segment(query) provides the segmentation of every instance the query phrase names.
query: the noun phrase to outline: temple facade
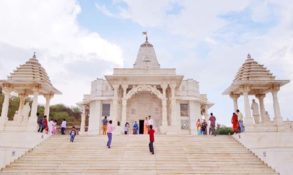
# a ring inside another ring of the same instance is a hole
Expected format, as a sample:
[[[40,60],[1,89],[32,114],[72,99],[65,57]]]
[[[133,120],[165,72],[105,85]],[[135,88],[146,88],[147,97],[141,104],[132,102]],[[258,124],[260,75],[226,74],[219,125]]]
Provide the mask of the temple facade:
[[[206,94],[200,94],[199,88],[199,84],[196,80],[190,79],[184,80],[184,75],[178,75],[175,68],[161,68],[159,63],[153,46],[146,37],[145,43],[141,44],[133,68],[114,68],[112,75],[105,75],[105,79],[96,79],[91,84],[91,90],[90,94],[85,94],[81,104],[82,108],[81,133],[85,133],[85,124],[86,116],[88,116],[88,134],[99,134],[101,131],[101,122],[105,115],[113,121],[116,126],[119,122],[123,126],[127,121],[131,127],[133,122],[136,121],[139,123],[139,127],[142,128],[145,117],[151,116],[154,121],[154,127],[160,134],[175,134],[186,133],[195,134],[195,120],[201,116],[208,117],[207,110],[213,105],[208,100]]]

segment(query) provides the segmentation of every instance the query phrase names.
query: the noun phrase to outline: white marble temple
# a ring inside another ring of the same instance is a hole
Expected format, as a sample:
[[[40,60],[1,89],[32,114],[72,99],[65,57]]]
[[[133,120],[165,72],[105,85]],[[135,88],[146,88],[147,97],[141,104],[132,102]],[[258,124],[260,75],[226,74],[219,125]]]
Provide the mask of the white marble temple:
[[[164,134],[177,134],[185,131],[191,134],[195,134],[195,119],[199,117],[209,109],[213,104],[209,102],[206,95],[199,92],[199,84],[196,80],[190,79],[184,80],[184,75],[178,75],[175,68],[161,68],[155,53],[153,45],[149,42],[147,36],[145,42],[140,47],[133,68],[114,68],[112,75],[105,75],[105,79],[97,79],[92,82],[90,94],[86,94],[80,105],[89,108],[89,110],[83,110],[84,112],[88,111],[89,119],[88,131],[87,134],[96,134],[100,133],[100,125],[102,118],[106,115],[113,120],[115,124],[119,121],[123,125],[127,122],[133,123],[135,121],[144,120],[145,117],[150,115],[154,120],[157,131]],[[85,123],[86,122],[82,121],[82,133],[84,133]]]

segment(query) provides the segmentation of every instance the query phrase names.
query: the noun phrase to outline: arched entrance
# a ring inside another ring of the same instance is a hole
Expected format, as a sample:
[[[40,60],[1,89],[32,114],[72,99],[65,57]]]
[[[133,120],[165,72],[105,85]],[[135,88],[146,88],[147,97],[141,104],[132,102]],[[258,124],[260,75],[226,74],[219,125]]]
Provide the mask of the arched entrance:
[[[126,119],[131,124],[135,121],[144,120],[146,116],[151,116],[154,122],[154,127],[157,128],[162,124],[162,102],[163,96],[161,92],[155,87],[157,86],[145,85],[139,85],[134,87],[127,93],[126,98],[127,102]]]
[[[150,115],[153,118],[155,127],[156,126],[160,126],[162,122],[162,109],[161,100],[156,96],[155,95],[150,93],[151,92],[139,92],[133,96],[128,100],[127,113],[127,121],[131,123],[135,121],[144,120],[145,118],[146,117]]]

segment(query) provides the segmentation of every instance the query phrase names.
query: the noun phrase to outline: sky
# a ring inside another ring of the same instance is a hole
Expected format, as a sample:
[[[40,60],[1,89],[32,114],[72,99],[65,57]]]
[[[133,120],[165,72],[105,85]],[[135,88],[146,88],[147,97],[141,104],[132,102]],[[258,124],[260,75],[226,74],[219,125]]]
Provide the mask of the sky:
[[[64,94],[53,97],[52,104],[62,103],[72,107],[82,100],[84,94],[89,94],[91,81],[97,78],[103,78],[105,74],[111,74],[114,67],[132,67],[140,45],[144,40],[142,32],[147,31],[149,36],[149,40],[154,46],[158,60],[162,68],[176,68],[178,74],[184,75],[185,79],[191,78],[200,82],[200,93],[208,95],[208,99],[215,104],[209,111],[214,113],[219,123],[229,124],[233,110],[233,101],[227,96],[222,95],[223,91],[231,84],[238,70],[244,62],[248,53],[259,63],[265,65],[278,79],[293,80],[293,4],[288,0],[223,0],[219,1],[207,0],[70,0],[0,0],[0,79],[5,79],[18,66],[25,63],[36,52],[37,58],[48,74],[53,85]],[[279,99],[283,118],[293,120],[293,110],[291,106],[293,99],[293,87],[292,82],[280,88]],[[272,96],[268,93],[265,99],[266,109],[273,118]],[[243,111],[243,99],[239,98],[239,108]],[[44,104],[44,99],[40,97],[40,102]],[[255,97],[250,96],[250,101]]]

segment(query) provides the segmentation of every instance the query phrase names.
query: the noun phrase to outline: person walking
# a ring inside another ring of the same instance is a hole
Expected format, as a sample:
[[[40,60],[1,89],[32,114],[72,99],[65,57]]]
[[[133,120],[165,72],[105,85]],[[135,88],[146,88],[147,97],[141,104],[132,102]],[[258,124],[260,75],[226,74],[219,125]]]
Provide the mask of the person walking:
[[[196,122],[197,135],[201,135],[201,122],[199,118],[198,118]]]
[[[243,116],[239,109],[237,109],[236,112],[236,114],[238,118],[239,128],[239,132],[244,132],[245,128],[244,130],[243,120]]]
[[[238,133],[239,131],[239,123],[238,118],[236,113],[233,113],[231,121],[232,125],[232,128],[234,133]]]
[[[67,126],[67,122],[64,118],[61,124],[61,134],[64,135],[65,135],[65,131]]]
[[[129,130],[129,124],[130,123],[126,122],[124,128],[124,134],[127,135]]]
[[[73,126],[70,132],[70,142],[74,142],[75,137],[77,134],[77,132],[74,126]]]
[[[155,130],[153,130],[153,126],[151,125],[149,125],[149,131],[148,132],[150,141],[149,144],[149,152],[150,150],[151,154],[154,154],[154,144],[153,146],[154,140],[154,136]]]
[[[105,135],[106,135],[107,131],[107,126],[108,122],[107,117],[106,115],[102,121],[102,134]]]
[[[216,123],[216,117],[212,114],[214,113],[210,113],[210,119],[209,117],[210,125],[209,133],[211,136],[211,134],[215,136],[216,136],[216,130],[215,132]]]
[[[48,122],[46,114],[43,118],[42,123],[42,127],[41,131],[42,133],[44,129],[46,134],[48,133]]]
[[[203,119],[203,121],[201,125],[201,135],[206,135],[207,133],[207,123],[205,119]]]
[[[57,120],[53,120],[52,130],[52,134],[55,135],[57,134]]]
[[[38,127],[38,132],[41,132],[42,130],[42,120],[43,120],[41,116],[40,116],[38,112],[37,115],[38,121],[37,119]]]
[[[112,137],[112,133],[114,129],[114,127],[112,125],[112,120],[110,120],[107,125],[107,138],[108,136],[107,147],[110,148],[111,148]]]
[[[134,135],[138,134],[138,124],[136,120],[133,125],[133,133]]]
[[[54,121],[51,119],[48,123],[48,134],[51,135],[53,134],[53,129]]]

